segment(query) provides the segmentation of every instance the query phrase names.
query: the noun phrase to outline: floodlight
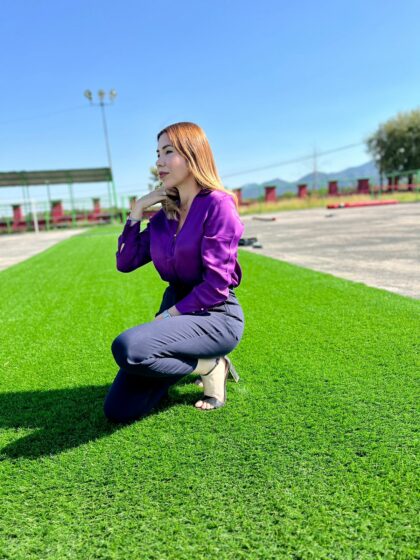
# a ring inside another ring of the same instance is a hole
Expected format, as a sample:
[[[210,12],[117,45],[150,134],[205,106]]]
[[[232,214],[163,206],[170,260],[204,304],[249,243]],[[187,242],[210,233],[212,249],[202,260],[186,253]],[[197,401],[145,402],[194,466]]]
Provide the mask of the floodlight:
[[[99,103],[93,103],[92,100],[93,96],[91,90],[85,90],[84,94],[91,102],[91,106],[100,107],[102,114],[102,120],[104,132],[107,155],[110,170],[112,175],[111,149],[110,148],[106,120],[106,116],[105,107],[110,103],[105,103],[106,93],[104,89],[98,89],[97,94],[99,99]],[[109,92],[109,96],[112,103],[117,95],[116,89],[111,89]]]

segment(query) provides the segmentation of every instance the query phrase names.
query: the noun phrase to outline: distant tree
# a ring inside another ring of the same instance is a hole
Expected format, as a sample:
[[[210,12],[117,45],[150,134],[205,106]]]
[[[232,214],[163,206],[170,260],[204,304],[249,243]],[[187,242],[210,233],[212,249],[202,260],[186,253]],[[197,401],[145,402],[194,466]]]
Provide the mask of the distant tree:
[[[149,168],[150,174],[150,176],[148,186],[149,191],[151,192],[161,185],[161,181],[158,175],[158,171],[156,166]]]
[[[367,139],[367,144],[368,150],[373,156],[375,160],[381,176],[393,173],[400,173],[402,176],[405,172],[420,168],[420,108],[406,113],[400,113],[395,117],[380,125],[377,131]]]

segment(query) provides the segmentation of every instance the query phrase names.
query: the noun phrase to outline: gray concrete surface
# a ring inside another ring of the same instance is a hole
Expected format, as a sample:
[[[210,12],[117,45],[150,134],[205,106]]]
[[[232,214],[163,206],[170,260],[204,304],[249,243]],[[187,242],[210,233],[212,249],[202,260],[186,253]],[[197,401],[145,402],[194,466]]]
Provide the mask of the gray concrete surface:
[[[303,210],[260,215],[265,218],[276,217],[276,221],[264,222],[249,216],[241,217],[245,225],[244,237],[256,237],[264,248],[241,247],[245,250],[265,255],[305,267],[404,295],[420,299],[420,202],[387,206],[353,208],[336,210],[318,209]]]
[[[50,247],[63,240],[83,232],[87,228],[76,228],[74,229],[53,230],[49,232],[41,231],[37,234],[33,232],[25,233],[4,234],[0,236],[0,271],[24,260]]]

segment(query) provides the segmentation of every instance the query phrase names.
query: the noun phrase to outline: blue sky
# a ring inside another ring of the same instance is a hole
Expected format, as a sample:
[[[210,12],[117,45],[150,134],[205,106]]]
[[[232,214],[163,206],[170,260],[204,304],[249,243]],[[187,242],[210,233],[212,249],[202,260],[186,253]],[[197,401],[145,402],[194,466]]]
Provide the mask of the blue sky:
[[[119,95],[107,114],[117,191],[141,195],[148,191],[149,167],[155,164],[156,133],[167,124],[179,121],[192,121],[202,126],[209,138],[219,172],[227,189],[278,177],[293,181],[312,170],[312,160],[252,172],[246,171],[313,153],[314,147],[320,151],[362,142],[380,124],[397,113],[420,107],[420,42],[418,35],[420,4],[414,0],[291,1],[258,0],[167,1],[156,2],[93,0],[3,0],[0,24],[0,56],[2,75],[0,130],[0,171],[93,167],[107,165],[100,112],[83,97],[84,89],[116,89]],[[335,171],[369,160],[364,144],[319,158],[318,167],[323,171]],[[21,200],[21,189],[1,189],[0,201]],[[77,187],[78,194],[102,191],[102,186]],[[45,188],[33,188],[34,198],[45,198]],[[62,187],[54,191],[59,197]]]

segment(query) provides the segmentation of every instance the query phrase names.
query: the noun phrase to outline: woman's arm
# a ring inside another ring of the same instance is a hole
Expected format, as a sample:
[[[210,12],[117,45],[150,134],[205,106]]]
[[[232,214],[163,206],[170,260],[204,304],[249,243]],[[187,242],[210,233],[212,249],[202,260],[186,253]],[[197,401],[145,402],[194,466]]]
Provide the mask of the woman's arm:
[[[146,264],[152,260],[150,252],[150,220],[144,231],[140,232],[141,226],[141,221],[143,217],[143,211],[147,208],[167,198],[165,187],[158,187],[157,189],[137,199],[132,206],[129,219],[128,218],[122,233],[118,240],[118,250],[116,254],[117,264],[117,269],[122,272],[129,272],[138,268]]]
[[[228,195],[227,197],[219,200],[210,210],[204,224],[204,233],[201,244],[201,254],[203,266],[202,282],[195,286],[188,295],[175,304],[175,309],[181,314],[205,310],[226,300],[229,294],[229,287],[232,283],[232,277],[235,271],[239,241],[244,230],[244,226],[238,214],[232,197]]]
[[[123,272],[130,272],[146,264],[152,260],[150,252],[150,221],[147,225],[144,231],[140,231],[141,221],[132,221],[128,218],[122,233],[118,239],[118,250],[116,254],[116,262],[117,270]]]

